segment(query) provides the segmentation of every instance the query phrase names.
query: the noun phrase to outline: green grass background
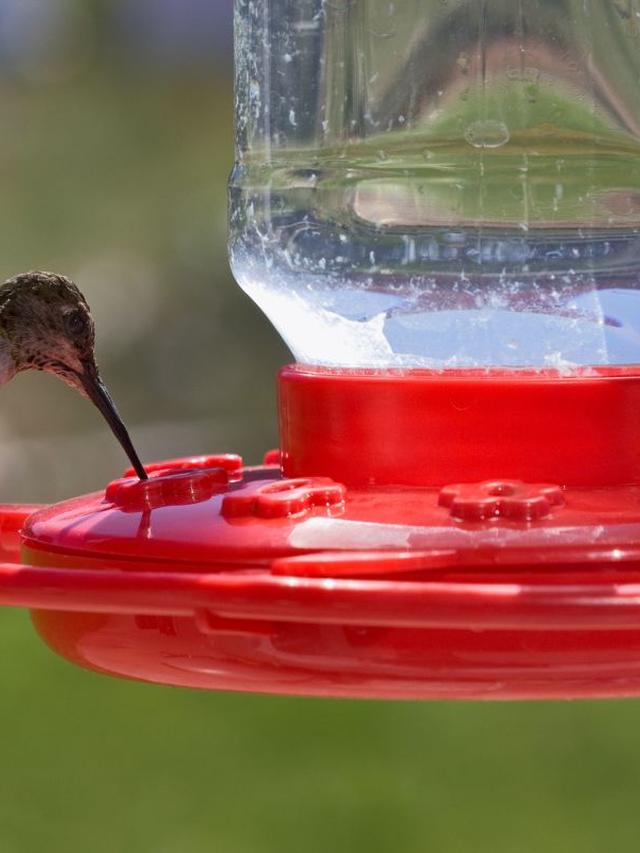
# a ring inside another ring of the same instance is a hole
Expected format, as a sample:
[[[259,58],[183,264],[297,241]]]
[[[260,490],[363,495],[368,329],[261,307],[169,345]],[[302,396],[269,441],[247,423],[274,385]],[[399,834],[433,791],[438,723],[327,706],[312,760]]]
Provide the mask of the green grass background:
[[[4,613],[0,625],[3,696],[1,706],[0,843],[3,851],[140,851],[176,853],[269,853],[347,851],[370,853],[442,851],[485,853],[594,853],[637,850],[637,800],[640,739],[637,702],[476,704],[355,702],[216,694],[140,685],[82,672],[53,657],[37,640],[24,613]]]
[[[640,707],[637,702],[484,704],[348,702],[201,693],[118,681],[75,669],[43,648],[23,611],[0,611],[0,850],[4,853],[325,853],[458,853],[599,853],[637,850],[640,770]],[[231,162],[231,83],[227,77],[171,76],[122,69],[112,54],[98,51],[91,63],[65,76],[0,76],[0,193],[0,255],[3,276],[31,267],[56,268],[76,275],[105,265],[116,272],[81,279],[98,321],[102,370],[145,458],[192,452],[238,450],[254,460],[275,441],[273,375],[288,356],[267,324],[230,279],[225,260],[225,181]],[[125,466],[119,450],[86,402],[46,376],[24,376],[0,392],[0,499],[51,500],[99,487]],[[121,298],[142,266],[153,281],[143,300]],[[133,334],[121,335],[124,311],[143,315]]]

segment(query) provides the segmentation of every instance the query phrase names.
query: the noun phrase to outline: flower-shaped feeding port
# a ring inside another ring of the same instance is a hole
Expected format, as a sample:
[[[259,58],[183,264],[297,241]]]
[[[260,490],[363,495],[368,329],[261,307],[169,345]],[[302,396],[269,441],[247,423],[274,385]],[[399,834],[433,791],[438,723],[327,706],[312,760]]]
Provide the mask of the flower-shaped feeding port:
[[[193,504],[208,500],[215,494],[231,483],[240,480],[243,474],[243,461],[240,456],[233,454],[219,454],[221,455],[200,456],[154,463],[147,466],[148,480],[138,480],[132,468],[125,471],[123,478],[114,481],[108,485],[105,491],[105,497],[108,502],[127,512],[135,512],[157,509],[161,507]]]
[[[477,483],[456,484],[447,486],[440,491],[439,504],[449,509],[451,516],[455,519],[470,522],[481,522],[499,518],[522,522],[530,522],[542,519],[550,515],[554,508],[561,507],[564,503],[563,491],[560,486],[549,484],[531,484],[515,480],[496,480]]]
[[[258,482],[251,488],[224,496],[221,514],[227,518],[257,517],[265,519],[285,517],[304,514],[314,507],[326,507],[338,512],[344,504],[347,487],[328,478],[315,477],[290,479],[264,483]]]

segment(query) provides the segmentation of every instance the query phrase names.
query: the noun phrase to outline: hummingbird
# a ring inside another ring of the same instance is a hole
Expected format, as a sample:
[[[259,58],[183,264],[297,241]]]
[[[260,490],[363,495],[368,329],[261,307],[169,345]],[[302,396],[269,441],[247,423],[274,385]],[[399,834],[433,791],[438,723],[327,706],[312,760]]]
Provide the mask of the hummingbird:
[[[65,276],[50,272],[32,271],[9,279],[0,286],[0,386],[5,384],[20,372],[33,369],[53,374],[94,403],[103,416],[128,457],[139,479],[147,479],[147,474],[133,446],[125,426],[101,377],[95,359],[95,326],[87,301],[75,283]]]

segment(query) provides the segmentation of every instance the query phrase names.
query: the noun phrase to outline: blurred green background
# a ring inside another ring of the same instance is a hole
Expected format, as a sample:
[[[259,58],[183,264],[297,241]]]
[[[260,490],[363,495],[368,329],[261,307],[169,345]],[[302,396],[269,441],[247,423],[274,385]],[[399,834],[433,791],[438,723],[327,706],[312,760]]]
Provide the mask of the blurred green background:
[[[288,699],[202,693],[127,683],[76,670],[40,645],[24,612],[0,612],[0,665],[4,687],[0,708],[0,847],[1,853],[134,851],[141,853],[278,853],[471,851],[475,853],[592,853],[637,849],[635,799],[640,767],[640,736],[636,701],[568,704],[400,704]],[[0,0],[0,156],[2,277],[39,266],[77,276],[95,311],[102,370],[144,458],[236,449],[253,461],[275,442],[274,374],[288,358],[283,345],[229,277],[225,252],[225,183],[232,159],[230,0]],[[99,487],[123,469],[126,460],[96,413],[78,396],[45,375],[24,375],[0,392],[0,500],[50,501]]]

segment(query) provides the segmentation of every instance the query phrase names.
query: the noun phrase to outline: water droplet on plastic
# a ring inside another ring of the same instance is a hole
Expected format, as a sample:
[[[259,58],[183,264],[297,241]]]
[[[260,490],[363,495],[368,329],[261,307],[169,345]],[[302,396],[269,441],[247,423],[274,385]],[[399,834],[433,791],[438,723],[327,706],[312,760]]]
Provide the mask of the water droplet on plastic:
[[[474,147],[479,148],[496,148],[500,147],[508,142],[510,138],[510,133],[508,128],[503,122],[495,120],[483,120],[475,122],[468,126],[465,132],[465,138],[468,143]]]

